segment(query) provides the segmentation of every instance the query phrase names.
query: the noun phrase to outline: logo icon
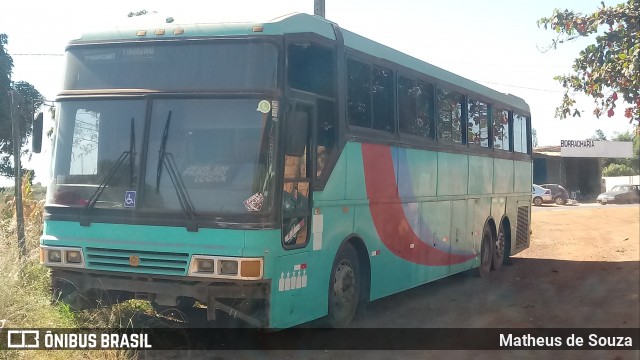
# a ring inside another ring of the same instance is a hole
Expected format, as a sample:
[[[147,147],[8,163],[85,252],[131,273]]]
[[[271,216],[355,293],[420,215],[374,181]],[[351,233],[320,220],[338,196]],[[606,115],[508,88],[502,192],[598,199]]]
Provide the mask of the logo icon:
[[[125,194],[124,203],[124,207],[128,208],[132,208],[135,207],[136,201],[136,191],[126,191]]]
[[[40,334],[38,330],[9,330],[7,334],[7,348],[39,348],[39,340]]]
[[[266,100],[261,100],[258,105],[257,110],[258,111],[262,113],[267,114],[271,109],[271,104]]]
[[[134,267],[135,267],[139,266],[140,260],[138,256],[133,255],[129,257],[129,264]]]

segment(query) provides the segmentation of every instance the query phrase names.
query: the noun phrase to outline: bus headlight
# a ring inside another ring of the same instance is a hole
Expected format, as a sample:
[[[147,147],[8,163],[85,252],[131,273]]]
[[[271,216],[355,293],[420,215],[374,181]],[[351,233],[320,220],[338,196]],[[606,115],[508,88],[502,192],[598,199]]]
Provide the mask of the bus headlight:
[[[41,245],[40,250],[40,263],[47,266],[66,267],[78,267],[85,268],[83,254],[81,248],[59,247],[54,247]]]
[[[52,249],[47,252],[48,254],[47,256],[48,262],[60,263],[62,259],[61,252],[61,250],[56,250]]]
[[[82,259],[82,257],[80,251],[74,251],[76,250],[72,251],[66,251],[65,254],[66,261],[69,263],[77,264],[81,263]]]
[[[196,271],[200,273],[214,273],[214,261],[210,259],[198,259],[197,262],[197,267]]]
[[[220,267],[220,274],[225,275],[237,275],[238,273],[238,262],[234,260],[221,260],[219,261]]]
[[[198,255],[192,255],[188,273],[189,276],[214,278],[246,280],[258,280],[263,278],[263,258],[244,258]]]

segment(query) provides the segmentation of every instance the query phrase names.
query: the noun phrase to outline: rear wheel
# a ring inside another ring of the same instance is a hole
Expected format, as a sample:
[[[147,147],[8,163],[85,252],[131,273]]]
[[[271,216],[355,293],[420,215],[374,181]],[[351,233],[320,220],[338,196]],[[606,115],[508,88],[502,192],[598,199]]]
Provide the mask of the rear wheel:
[[[535,197],[533,200],[533,204],[537,206],[541,206],[543,202],[542,198],[540,197]]]
[[[502,266],[504,264],[505,256],[506,242],[506,238],[504,229],[502,225],[500,226],[497,237],[495,240],[495,245],[493,248],[494,251],[492,255],[492,266],[494,270],[499,270]]]
[[[329,288],[329,298],[327,322],[332,327],[345,327],[351,322],[358,308],[360,289],[360,277],[359,260],[356,252],[352,245],[346,243],[339,251],[335,259],[331,273]]]
[[[487,277],[490,273],[491,268],[492,264],[492,256],[493,252],[492,249],[494,242],[492,233],[489,227],[485,226],[483,233],[480,252],[481,256],[480,262],[481,261],[478,272],[481,277]]]
[[[564,198],[559,196],[554,199],[555,204],[560,205],[564,205],[566,202]]]

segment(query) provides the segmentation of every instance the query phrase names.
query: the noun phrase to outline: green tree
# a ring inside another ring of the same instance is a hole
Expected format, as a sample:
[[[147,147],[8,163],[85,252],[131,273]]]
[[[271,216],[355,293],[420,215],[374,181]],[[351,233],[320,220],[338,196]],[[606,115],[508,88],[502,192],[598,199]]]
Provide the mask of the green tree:
[[[611,118],[622,100],[625,116],[640,129],[640,0],[627,0],[627,2],[608,7],[602,2],[602,7],[592,13],[584,14],[568,10],[555,9],[550,17],[538,19],[538,26],[558,32],[557,38],[552,41],[551,47],[555,48],[560,44],[582,37],[589,37],[596,34],[595,43],[588,46],[580,52],[573,65],[574,74],[560,75],[553,78],[561,83],[565,90],[561,105],[556,109],[556,117],[565,118],[570,115],[580,116],[580,111],[574,107],[576,102],[573,96],[576,92],[583,93],[593,98],[595,105],[593,112],[598,119],[604,112]]]
[[[539,146],[539,144],[537,134],[537,130],[534,128],[533,127],[531,131],[532,139],[532,147],[535,148]]]
[[[597,129],[595,132],[595,135],[591,137],[592,140],[605,141],[607,140],[606,136],[602,130],[601,129]]]
[[[617,163],[613,163],[602,169],[602,177],[628,176],[637,175],[632,168],[626,165]]]
[[[13,64],[12,58],[6,50],[5,46],[8,42],[8,37],[4,34],[0,34],[0,175],[10,177],[14,177],[12,131],[11,106],[11,98],[10,91],[15,90],[13,99],[14,103],[14,115],[20,124],[20,137],[21,146],[25,145],[31,132],[31,126],[34,112],[39,110],[42,105],[44,98],[32,85],[27,82],[20,81],[14,82],[11,79]],[[28,153],[27,148],[20,151],[23,155]]]
[[[633,154],[631,158],[603,158],[601,162],[602,174],[604,176],[611,176],[636,175],[640,174],[640,136],[634,136],[631,132],[627,131],[622,133],[614,132],[614,133],[610,140],[613,141],[633,142]],[[602,131],[603,130],[597,129],[595,135],[590,138],[594,140],[607,140],[607,138]]]
[[[148,11],[144,9],[139,11],[133,12],[131,12],[126,16],[131,17],[140,16],[148,14]]]

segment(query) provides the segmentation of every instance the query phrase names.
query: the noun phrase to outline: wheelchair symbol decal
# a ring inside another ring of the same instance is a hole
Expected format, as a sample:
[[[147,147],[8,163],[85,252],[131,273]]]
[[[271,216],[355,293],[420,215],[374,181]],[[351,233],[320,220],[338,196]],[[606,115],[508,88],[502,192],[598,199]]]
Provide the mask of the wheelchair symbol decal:
[[[136,191],[126,191],[125,194],[124,203],[124,207],[129,208],[135,207],[136,201]]]

